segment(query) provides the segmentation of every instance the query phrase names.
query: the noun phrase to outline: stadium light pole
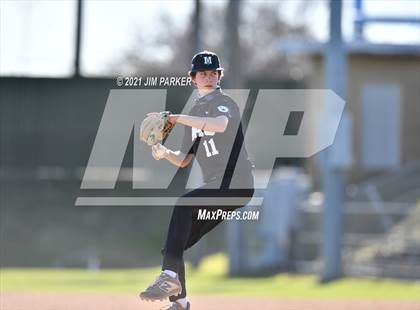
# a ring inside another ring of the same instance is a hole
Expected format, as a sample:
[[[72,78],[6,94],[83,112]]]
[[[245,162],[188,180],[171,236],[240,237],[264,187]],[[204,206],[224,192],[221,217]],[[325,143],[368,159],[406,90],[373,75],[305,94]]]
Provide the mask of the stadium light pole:
[[[240,5],[240,1],[234,0],[229,0],[225,14],[225,49],[224,51],[226,55],[225,57],[226,61],[224,65],[225,69],[229,74],[223,81],[223,86],[228,89],[237,87],[240,85],[239,76],[238,56],[239,42],[239,33],[238,29],[239,25]],[[242,228],[240,221],[229,221],[227,228],[227,236],[229,265],[229,276],[235,276],[240,275],[243,270],[244,264],[244,239],[241,233]]]
[[[77,7],[76,28],[76,41],[75,48],[74,69],[74,76],[76,77],[80,77],[80,64],[81,44],[82,20],[83,14],[83,0],[77,0]]]
[[[337,144],[333,145],[320,153],[321,174],[322,184],[324,195],[324,207],[322,217],[322,240],[321,249],[323,260],[323,268],[321,276],[321,283],[328,282],[341,277],[342,273],[341,245],[342,237],[342,216],[344,205],[344,178],[340,169],[333,161],[333,156],[334,152],[341,152],[337,148]],[[330,0],[329,35],[329,40],[326,46],[324,57],[325,71],[325,84],[327,89],[331,89],[341,97],[345,99],[346,78],[347,74],[346,65],[346,58],[345,43],[343,42],[341,25],[342,19],[342,0]]]
[[[195,0],[195,4],[193,20],[193,54],[200,52],[202,48],[202,28],[201,15],[202,7],[201,0]]]

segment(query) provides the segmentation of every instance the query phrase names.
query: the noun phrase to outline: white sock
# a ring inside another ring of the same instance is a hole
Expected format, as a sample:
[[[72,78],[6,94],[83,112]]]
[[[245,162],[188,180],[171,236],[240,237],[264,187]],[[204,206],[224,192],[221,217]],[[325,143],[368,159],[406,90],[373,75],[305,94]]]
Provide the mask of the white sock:
[[[187,306],[187,301],[188,301],[186,297],[185,298],[177,299],[176,302],[180,304],[183,308],[186,308]]]
[[[176,278],[177,275],[178,274],[173,271],[169,270],[164,270],[164,273],[172,277],[172,278]]]

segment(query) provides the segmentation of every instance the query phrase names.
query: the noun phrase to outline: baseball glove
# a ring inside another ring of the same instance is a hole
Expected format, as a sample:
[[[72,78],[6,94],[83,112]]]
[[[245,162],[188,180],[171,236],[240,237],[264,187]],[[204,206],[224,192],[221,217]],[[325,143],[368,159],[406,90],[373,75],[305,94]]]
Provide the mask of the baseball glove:
[[[141,140],[149,145],[154,145],[160,141],[164,140],[173,128],[174,124],[169,121],[169,118],[172,112],[166,111],[153,114],[148,116],[142,121],[140,129],[140,140]]]

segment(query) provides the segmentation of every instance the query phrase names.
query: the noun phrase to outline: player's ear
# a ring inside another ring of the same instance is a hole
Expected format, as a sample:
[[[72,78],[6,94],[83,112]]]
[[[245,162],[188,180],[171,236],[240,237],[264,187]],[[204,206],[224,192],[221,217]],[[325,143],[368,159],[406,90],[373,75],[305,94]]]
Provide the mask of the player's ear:
[[[223,71],[218,71],[218,76],[219,82],[220,82],[224,75]]]

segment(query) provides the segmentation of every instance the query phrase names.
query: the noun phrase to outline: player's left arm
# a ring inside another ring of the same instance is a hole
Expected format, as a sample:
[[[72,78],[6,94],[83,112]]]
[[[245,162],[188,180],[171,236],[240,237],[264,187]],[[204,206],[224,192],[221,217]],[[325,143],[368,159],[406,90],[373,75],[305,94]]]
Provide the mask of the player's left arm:
[[[170,117],[170,121],[175,124],[175,123],[179,123],[187,126],[201,129],[205,131],[208,131],[221,133],[225,131],[228,125],[229,120],[227,116],[221,115],[214,117],[200,117],[181,114],[172,114]]]

